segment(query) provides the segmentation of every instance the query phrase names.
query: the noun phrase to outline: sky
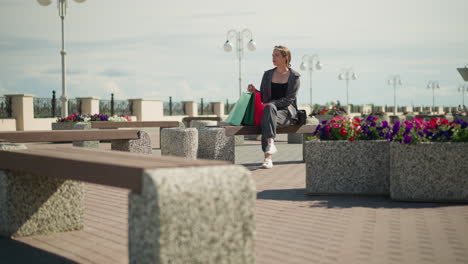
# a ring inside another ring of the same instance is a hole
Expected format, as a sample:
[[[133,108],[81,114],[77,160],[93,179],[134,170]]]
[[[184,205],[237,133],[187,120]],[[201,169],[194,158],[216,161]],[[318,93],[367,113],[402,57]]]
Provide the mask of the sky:
[[[468,0],[332,0],[328,1],[302,0],[279,1],[271,0],[246,0],[230,1],[208,0],[195,1],[109,0],[88,0],[82,3],[69,0],[65,24],[65,33],[68,95],[72,98],[90,96],[108,99],[113,92],[116,99],[140,98],[166,100],[171,96],[175,100],[235,101],[238,96],[238,62],[235,52],[226,53],[223,49],[227,31],[250,29],[258,49],[252,52],[245,48],[242,64],[243,91],[249,83],[259,87],[264,70],[272,69],[271,55],[274,45],[286,45],[292,52],[292,68],[301,73],[301,86],[298,96],[299,103],[308,103],[310,99],[310,81],[308,72],[299,71],[303,55],[317,54],[323,66],[322,70],[314,72],[312,77],[313,103],[323,104],[332,101],[346,102],[346,84],[336,77],[345,67],[352,67],[359,78],[349,84],[350,104],[362,104],[393,105],[393,87],[386,83],[390,75],[399,74],[404,84],[396,89],[397,105],[432,105],[432,91],[426,88],[428,81],[438,80],[442,89],[435,90],[436,105],[460,105],[462,93],[456,90],[463,81],[456,69],[468,65]],[[61,28],[56,3],[43,7],[34,0],[0,0],[0,94],[26,93],[39,97],[51,97],[52,89],[61,95]]]

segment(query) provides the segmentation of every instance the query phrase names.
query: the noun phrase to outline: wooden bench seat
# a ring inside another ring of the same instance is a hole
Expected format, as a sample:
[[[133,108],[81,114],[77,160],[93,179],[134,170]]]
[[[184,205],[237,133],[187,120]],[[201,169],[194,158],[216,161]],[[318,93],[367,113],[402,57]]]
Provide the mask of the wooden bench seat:
[[[6,151],[0,151],[0,169],[20,170],[25,172],[51,176],[74,180],[130,189],[134,192],[141,193],[141,175],[144,170],[163,168],[174,168],[227,165],[227,162],[204,160],[194,160],[165,156],[158,157],[140,154],[82,148],[78,148],[67,146],[45,145],[28,145],[28,149],[24,150]]]
[[[111,140],[111,149],[130,152],[136,152],[150,154],[152,153],[151,142],[149,137],[145,132],[136,130],[124,130],[110,129],[108,130],[63,130],[41,131],[22,131],[0,132],[0,139],[5,142],[16,143],[60,142],[72,142],[76,147],[77,143],[81,143],[85,141],[90,141]]]
[[[91,124],[91,128],[103,129],[107,129],[114,128],[112,129],[121,128],[133,128],[154,127],[166,128],[173,127],[179,127],[180,123],[176,121],[146,121],[116,122],[108,122],[92,121]]]
[[[129,263],[168,263],[166,260],[176,263],[188,263],[195,259],[203,263],[216,263],[221,259],[242,260],[242,263],[254,264],[254,222],[256,191],[255,186],[248,170],[241,166],[229,165],[225,162],[201,160],[191,160],[173,157],[158,157],[139,154],[43,144],[28,145],[26,149],[18,144],[0,143],[0,236],[7,237],[36,235],[77,230],[83,229],[83,182],[87,182],[130,189],[128,204],[129,211],[128,226]]]

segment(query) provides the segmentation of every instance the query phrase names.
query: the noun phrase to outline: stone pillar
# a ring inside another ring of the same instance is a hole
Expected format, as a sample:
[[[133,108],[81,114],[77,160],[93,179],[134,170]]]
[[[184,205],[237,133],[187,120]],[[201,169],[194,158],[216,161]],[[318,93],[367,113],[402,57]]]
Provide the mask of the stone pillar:
[[[404,112],[408,113],[413,112],[413,107],[411,106],[404,106],[403,109]]]
[[[161,121],[164,115],[163,112],[163,101],[159,100],[155,100],[133,99],[129,99],[132,106],[133,115],[137,117],[137,121]]]
[[[93,97],[81,97],[75,99],[79,99],[81,103],[81,113],[84,114],[92,115],[95,114],[99,114],[99,98]]]
[[[185,101],[183,102],[182,102],[184,106],[185,112],[185,114],[189,116],[189,117],[193,117],[198,116],[198,103],[193,101]]]
[[[142,175],[142,184],[143,188],[141,194],[129,193],[128,241],[129,247],[129,263],[133,264],[140,263],[232,263],[255,264],[255,211],[256,189],[249,171],[241,166],[222,166],[196,167],[145,170]]]
[[[421,113],[425,112],[424,111],[423,107],[422,106],[418,106],[417,108],[416,106],[416,112]]]
[[[385,106],[377,106],[376,110],[380,112],[386,112],[386,110]]]
[[[33,122],[34,122],[33,96],[25,94],[15,94],[11,95],[4,95],[11,98],[12,108],[12,117],[16,119],[16,127],[17,131],[33,130],[34,128]]]
[[[444,114],[444,110],[442,106],[436,106],[434,112],[435,110],[435,114]]]
[[[350,105],[346,105],[344,107],[343,105],[343,109],[347,112],[345,113],[349,114],[351,113],[351,106]]]
[[[83,228],[83,216],[84,208],[83,203],[84,183],[43,175],[33,175],[25,172],[6,170],[0,170],[0,236],[5,237],[19,237],[69,231],[79,230]],[[8,150],[27,149],[24,145],[18,144],[0,143],[0,150]]]
[[[371,105],[364,105],[363,104],[361,113],[364,114],[369,114],[372,112],[372,108]]]
[[[223,117],[225,112],[223,111],[225,110],[224,103],[222,102],[212,102],[214,111],[214,113],[216,116]]]

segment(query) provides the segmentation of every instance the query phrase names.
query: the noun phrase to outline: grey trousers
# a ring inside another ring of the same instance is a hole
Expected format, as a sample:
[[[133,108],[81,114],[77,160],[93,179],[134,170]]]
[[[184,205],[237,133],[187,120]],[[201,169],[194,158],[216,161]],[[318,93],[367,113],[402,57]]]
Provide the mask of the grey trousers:
[[[261,140],[262,142],[262,149],[264,153],[268,144],[268,138],[276,138],[276,129],[279,124],[281,126],[286,125],[290,125],[294,122],[291,118],[287,109],[283,110],[278,110],[274,104],[267,104],[264,109],[264,114],[261,122],[262,136]]]

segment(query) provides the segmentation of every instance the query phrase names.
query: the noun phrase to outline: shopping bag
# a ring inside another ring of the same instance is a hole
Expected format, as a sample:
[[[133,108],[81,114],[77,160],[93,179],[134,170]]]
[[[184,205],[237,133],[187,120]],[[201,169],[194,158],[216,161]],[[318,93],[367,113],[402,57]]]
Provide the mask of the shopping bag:
[[[252,93],[242,93],[239,99],[232,110],[231,111],[226,121],[230,124],[236,126],[240,126],[243,119],[248,106],[250,100],[252,96]]]
[[[252,93],[243,119],[242,124],[246,126],[253,126],[254,124],[254,104],[255,98],[254,94],[256,93]]]
[[[261,121],[263,116],[264,110],[265,105],[262,103],[261,99],[261,95],[258,91],[256,94],[255,92],[254,107],[254,124],[255,126],[259,126],[261,125]]]

